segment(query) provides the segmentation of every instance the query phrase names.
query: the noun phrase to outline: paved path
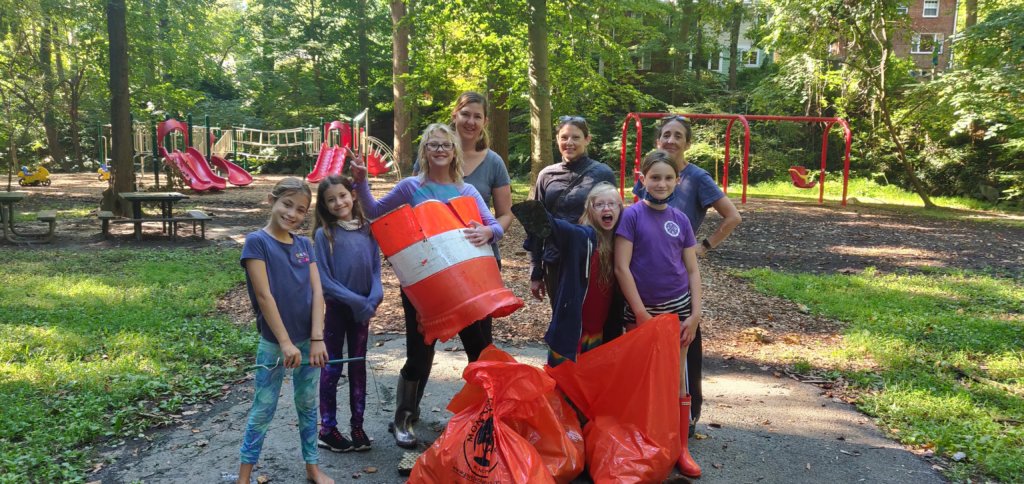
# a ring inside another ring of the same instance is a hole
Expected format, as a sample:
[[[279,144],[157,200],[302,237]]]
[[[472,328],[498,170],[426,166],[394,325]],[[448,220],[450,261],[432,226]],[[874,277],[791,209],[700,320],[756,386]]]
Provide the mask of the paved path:
[[[744,362],[709,359],[706,363],[705,387],[706,407],[697,431],[708,438],[691,441],[692,454],[705,471],[700,483],[939,483],[945,480],[924,461],[882,436],[873,423],[849,405],[821,397],[819,388],[772,375]],[[226,400],[192,416],[187,425],[158,431],[109,453],[118,460],[88,480],[106,483],[134,482],[157,483],[212,483],[237,470],[238,449],[252,392],[251,381],[235,386]],[[322,451],[322,467],[339,482],[403,483],[394,466],[403,454],[385,428],[394,406],[394,389],[398,371],[404,361],[404,337],[396,335],[371,336],[369,390],[365,430],[376,440],[370,452],[339,454]],[[289,381],[286,385],[256,473],[266,476],[276,483],[305,483]],[[423,417],[416,430],[420,436],[433,441],[451,414],[443,407],[462,386],[461,373],[466,360],[456,341],[439,344],[431,379],[423,404]],[[538,345],[504,348],[524,363],[540,366],[544,363],[544,348]],[[347,403],[338,416],[347,420]],[[338,392],[345,396],[348,390],[342,386]],[[675,473],[675,481],[686,481]]]

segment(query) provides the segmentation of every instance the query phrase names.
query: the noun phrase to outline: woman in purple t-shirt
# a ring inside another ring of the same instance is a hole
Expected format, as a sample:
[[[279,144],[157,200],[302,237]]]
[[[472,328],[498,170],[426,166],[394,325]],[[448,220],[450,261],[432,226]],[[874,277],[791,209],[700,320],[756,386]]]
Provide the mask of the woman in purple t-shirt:
[[[696,242],[689,220],[683,213],[669,205],[678,180],[676,171],[668,152],[656,150],[646,156],[641,164],[642,180],[645,190],[643,202],[633,204],[623,212],[614,243],[615,274],[627,303],[624,314],[627,331],[650,319],[652,315],[675,313],[681,319],[680,392],[680,436],[682,452],[677,463],[681,473],[688,477],[699,477],[702,471],[689,454],[687,444],[690,413],[690,381],[701,376],[687,373],[687,349],[696,336],[701,318],[701,282],[696,253]]]

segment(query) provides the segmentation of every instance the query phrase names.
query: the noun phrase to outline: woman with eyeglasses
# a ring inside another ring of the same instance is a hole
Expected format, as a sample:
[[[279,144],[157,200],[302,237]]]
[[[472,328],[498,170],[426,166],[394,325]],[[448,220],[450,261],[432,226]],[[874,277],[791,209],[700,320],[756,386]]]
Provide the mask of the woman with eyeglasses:
[[[606,182],[616,186],[616,177],[608,166],[587,156],[587,147],[591,140],[588,123],[581,116],[561,116],[557,127],[556,141],[561,157],[561,162],[550,165],[539,173],[533,192],[533,199],[542,202],[546,210],[555,218],[576,223],[584,213],[586,200],[592,188],[599,183]],[[561,264],[558,250],[555,245],[529,235],[523,247],[531,252],[531,293],[537,300],[543,300],[546,294],[549,298],[553,310],[571,301],[562,301],[558,292]]]
[[[403,179],[386,195],[379,200],[375,199],[366,180],[367,170],[359,156],[352,163],[355,190],[366,216],[372,220],[380,217],[404,204],[415,206],[428,200],[446,201],[459,196],[472,196],[475,200],[484,224],[472,222],[472,226],[465,230],[467,239],[475,246],[497,243],[504,233],[503,227],[493,216],[476,188],[463,180],[463,157],[462,146],[456,131],[447,125],[435,123],[428,126],[423,132],[417,156],[424,167],[419,174]],[[394,433],[397,446],[414,449],[419,443],[412,427],[419,416],[419,405],[432,364],[435,346],[426,344],[418,328],[416,309],[402,291],[402,299],[406,328],[407,360],[400,373],[396,395],[397,401],[394,419],[388,429]],[[478,354],[490,343],[475,324],[458,333],[467,353]]]
[[[672,158],[679,175],[676,187],[669,196],[660,201],[648,193],[639,181],[634,188],[634,194],[653,203],[665,203],[683,212],[689,220],[695,235],[699,230],[709,208],[713,208],[723,219],[711,235],[703,239],[696,247],[696,256],[703,257],[709,251],[719,246],[732,232],[741,221],[741,216],[732,202],[721,190],[707,171],[686,161],[685,152],[689,149],[692,138],[692,129],[688,119],[679,115],[671,115],[659,121],[656,139],[657,148],[666,152]],[[696,422],[700,418],[703,399],[701,386],[702,364],[702,339],[699,327],[687,353],[687,368],[691,399],[691,414],[689,435],[693,436]]]

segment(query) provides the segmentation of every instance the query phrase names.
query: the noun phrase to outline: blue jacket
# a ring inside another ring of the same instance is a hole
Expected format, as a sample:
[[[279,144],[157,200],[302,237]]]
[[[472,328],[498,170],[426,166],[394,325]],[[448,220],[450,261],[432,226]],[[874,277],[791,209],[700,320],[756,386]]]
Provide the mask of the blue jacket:
[[[548,241],[558,248],[561,271],[559,278],[557,295],[548,295],[554,297],[552,319],[544,339],[552,350],[568,359],[575,361],[582,332],[582,310],[590,278],[590,261],[597,244],[597,236],[594,228],[567,222],[556,218],[548,212],[548,217],[553,229]],[[621,334],[622,330],[622,314],[624,299],[616,283],[613,289],[612,302],[605,325],[604,338],[606,342]]]

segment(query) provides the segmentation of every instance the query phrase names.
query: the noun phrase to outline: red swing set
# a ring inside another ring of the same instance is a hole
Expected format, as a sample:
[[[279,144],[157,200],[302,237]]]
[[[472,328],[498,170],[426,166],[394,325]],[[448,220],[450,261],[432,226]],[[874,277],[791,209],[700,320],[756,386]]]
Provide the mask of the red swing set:
[[[795,186],[805,188],[819,187],[819,204],[823,202],[826,164],[830,131],[833,125],[838,124],[843,128],[845,144],[843,176],[842,205],[846,206],[849,177],[850,155],[852,135],[849,125],[844,119],[835,117],[782,116],[764,115],[738,114],[670,113],[641,113],[631,112],[626,115],[622,128],[622,139],[620,163],[620,195],[624,196],[627,161],[626,157],[629,127],[632,119],[636,132],[635,156],[633,162],[634,179],[642,157],[642,119],[659,119],[671,114],[679,114],[691,119],[717,119],[728,120],[725,136],[725,148],[722,178],[722,191],[728,194],[728,186],[731,138],[733,124],[738,120],[744,127],[742,154],[743,159],[741,176],[742,184],[741,203],[746,203],[746,195],[748,179],[750,140],[750,121],[765,121],[825,123],[822,138],[821,165],[817,179],[812,180],[813,174],[802,166],[791,166],[789,172]]]

